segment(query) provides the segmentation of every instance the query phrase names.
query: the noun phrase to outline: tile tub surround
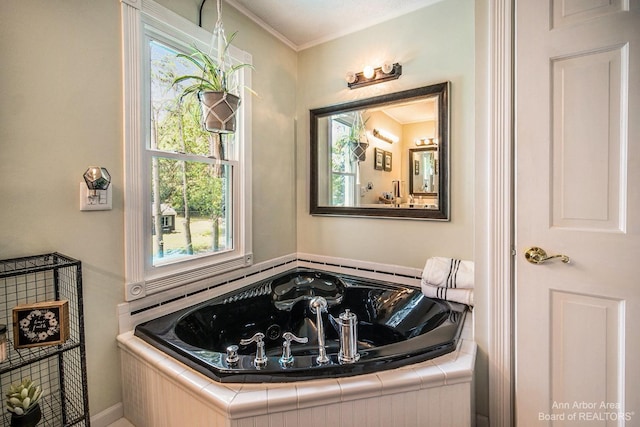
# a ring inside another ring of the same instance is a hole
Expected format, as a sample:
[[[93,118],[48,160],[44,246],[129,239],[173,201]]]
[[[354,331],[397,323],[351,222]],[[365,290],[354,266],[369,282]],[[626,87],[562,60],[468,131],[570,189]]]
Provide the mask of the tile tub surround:
[[[128,332],[118,335],[123,375],[123,397],[125,417],[138,427],[189,425],[229,427],[288,426],[374,427],[431,425],[446,426],[472,426],[473,413],[473,375],[477,344],[471,340],[468,320],[456,351],[431,360],[391,370],[350,377],[289,383],[253,384],[218,383],[193,370],[184,364],[161,352]]]

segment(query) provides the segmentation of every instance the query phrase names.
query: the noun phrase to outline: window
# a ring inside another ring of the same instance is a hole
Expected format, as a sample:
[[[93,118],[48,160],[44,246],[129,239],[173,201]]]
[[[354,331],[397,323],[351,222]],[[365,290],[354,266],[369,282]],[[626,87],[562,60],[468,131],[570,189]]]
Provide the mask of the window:
[[[235,134],[210,134],[202,129],[198,101],[189,98],[179,101],[180,88],[171,85],[177,75],[192,74],[192,64],[177,57],[180,52],[189,53],[192,45],[207,49],[211,34],[151,1],[123,1],[123,40],[125,88],[125,208],[126,296],[128,300],[210,277],[251,263],[250,208],[250,122],[251,98],[243,95]],[[231,46],[232,61],[250,64],[251,56]],[[250,86],[250,70],[246,67],[240,77],[242,85]]]
[[[329,122],[330,126],[328,140],[330,145],[329,149],[330,157],[330,198],[332,206],[354,206],[356,201],[356,179],[357,165],[355,159],[351,154],[350,137],[352,133],[353,118],[349,115],[339,116],[332,116]]]

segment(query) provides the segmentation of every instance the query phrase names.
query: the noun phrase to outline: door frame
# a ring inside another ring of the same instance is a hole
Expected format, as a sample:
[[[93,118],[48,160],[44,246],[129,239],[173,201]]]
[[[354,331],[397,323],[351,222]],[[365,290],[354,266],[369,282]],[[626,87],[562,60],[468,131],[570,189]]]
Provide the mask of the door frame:
[[[476,280],[480,297],[486,308],[485,316],[487,329],[486,346],[488,361],[489,422],[491,426],[513,426],[515,406],[514,387],[515,383],[514,308],[514,228],[515,224],[514,207],[514,105],[514,22],[515,0],[487,0],[476,4],[476,50],[478,69],[476,80],[476,181],[475,194],[486,194],[485,198],[477,198],[475,240]]]

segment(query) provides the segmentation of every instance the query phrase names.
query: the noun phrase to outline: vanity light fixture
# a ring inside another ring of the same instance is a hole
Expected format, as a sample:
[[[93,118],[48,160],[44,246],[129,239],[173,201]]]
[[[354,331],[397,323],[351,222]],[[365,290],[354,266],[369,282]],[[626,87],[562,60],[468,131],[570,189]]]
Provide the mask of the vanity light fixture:
[[[112,209],[112,196],[111,177],[107,169],[103,167],[92,166],[87,169],[83,175],[84,181],[80,183],[80,210],[84,211],[91,210],[108,210]]]
[[[391,144],[399,142],[399,138],[396,136],[386,131],[373,128],[373,136],[376,138]]]
[[[418,146],[436,146],[437,144],[434,137],[428,137],[430,138],[422,137],[424,138],[419,138],[415,140],[415,145]]]
[[[398,63],[385,62],[382,66],[375,68],[369,65],[365,66],[362,72],[355,73],[351,71],[346,74],[345,79],[350,89],[361,87],[384,82],[390,80],[398,79],[402,73],[402,66]]]

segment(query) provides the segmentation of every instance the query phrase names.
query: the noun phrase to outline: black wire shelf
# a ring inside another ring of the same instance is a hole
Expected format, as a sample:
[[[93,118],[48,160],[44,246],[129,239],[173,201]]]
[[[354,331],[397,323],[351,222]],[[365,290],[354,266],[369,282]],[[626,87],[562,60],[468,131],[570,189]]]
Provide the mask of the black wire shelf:
[[[7,359],[0,363],[0,390],[3,396],[2,411],[0,415],[0,426],[11,426],[11,415],[6,409],[4,402],[4,395],[11,384],[19,383],[25,378],[30,378],[41,386],[43,394],[39,402],[43,416],[37,427],[90,426],[86,369],[86,355],[84,335],[84,321],[82,291],[81,262],[58,253],[51,253],[26,257],[0,260],[0,323],[7,325]],[[19,305],[56,301],[67,300],[69,310],[69,338],[61,343],[34,347],[14,348],[13,308]]]

